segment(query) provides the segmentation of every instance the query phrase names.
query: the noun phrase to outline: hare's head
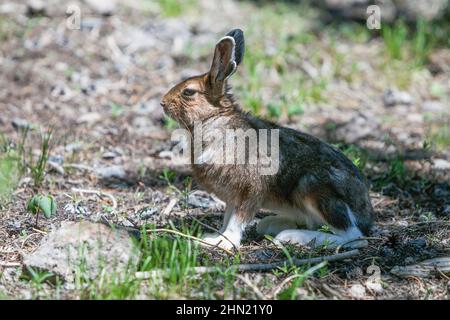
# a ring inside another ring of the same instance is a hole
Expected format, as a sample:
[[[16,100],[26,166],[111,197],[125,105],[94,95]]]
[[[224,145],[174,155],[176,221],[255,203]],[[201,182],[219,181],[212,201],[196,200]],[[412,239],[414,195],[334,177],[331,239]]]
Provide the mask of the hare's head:
[[[195,121],[201,121],[209,118],[226,110],[234,107],[231,95],[227,93],[227,80],[236,70],[238,64],[242,61],[245,47],[243,33],[240,29],[234,29],[224,37],[220,39],[215,48],[214,55],[210,70],[207,73],[189,78],[176,85],[166,93],[161,101],[161,104],[166,114],[184,126],[191,127]]]

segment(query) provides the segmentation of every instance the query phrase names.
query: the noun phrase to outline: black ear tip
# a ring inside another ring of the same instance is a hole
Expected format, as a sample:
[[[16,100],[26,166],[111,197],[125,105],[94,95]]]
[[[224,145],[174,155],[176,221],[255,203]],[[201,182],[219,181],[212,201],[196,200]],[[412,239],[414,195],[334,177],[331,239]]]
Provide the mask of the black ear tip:
[[[238,28],[237,28],[235,29],[234,29],[229,32],[228,32],[226,36],[230,36],[234,38],[235,40],[239,40],[243,39],[244,35],[242,30]]]

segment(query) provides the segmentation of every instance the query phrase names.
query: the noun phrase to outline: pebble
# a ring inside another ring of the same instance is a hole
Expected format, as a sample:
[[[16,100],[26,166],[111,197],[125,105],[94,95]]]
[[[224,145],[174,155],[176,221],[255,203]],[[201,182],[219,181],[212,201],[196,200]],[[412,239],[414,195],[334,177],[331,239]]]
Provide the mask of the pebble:
[[[360,299],[364,298],[366,294],[366,290],[365,287],[360,284],[355,284],[349,289],[349,293],[353,298]]]
[[[158,210],[157,208],[144,208],[139,214],[140,219],[145,220],[147,220],[148,219],[156,214],[157,214]]]
[[[125,177],[126,174],[124,168],[121,166],[115,165],[117,166],[108,166],[100,167],[95,169],[95,174],[102,179],[117,178],[121,179]]]
[[[408,92],[403,91],[399,91],[392,89],[386,89],[383,95],[383,99],[385,106],[390,107],[397,105],[410,105],[414,102],[411,96]]]
[[[102,158],[105,159],[109,160],[114,159],[121,156],[121,153],[117,151],[110,151],[106,152],[102,154]]]
[[[424,111],[433,112],[440,112],[445,110],[445,109],[444,105],[440,102],[432,100],[429,100],[424,102],[422,107]]]
[[[423,248],[426,247],[427,243],[426,239],[422,238],[418,238],[416,239],[415,239],[408,241],[408,244],[415,247],[419,248]]]
[[[450,170],[450,162],[444,159],[434,159],[433,162],[433,169],[438,170]]]
[[[116,2],[112,0],[85,0],[88,5],[96,12],[102,15],[107,16],[113,15],[116,11]]]
[[[40,0],[29,0],[27,3],[27,14],[30,16],[41,15],[45,15],[46,13],[46,9],[45,2],[44,2]]]
[[[82,115],[77,119],[77,123],[80,124],[86,123],[88,124],[92,124],[99,121],[103,119],[102,115],[100,113],[94,112],[89,112]]]
[[[11,123],[13,127],[17,130],[22,129],[30,129],[31,127],[30,123],[26,120],[21,118],[14,118]]]

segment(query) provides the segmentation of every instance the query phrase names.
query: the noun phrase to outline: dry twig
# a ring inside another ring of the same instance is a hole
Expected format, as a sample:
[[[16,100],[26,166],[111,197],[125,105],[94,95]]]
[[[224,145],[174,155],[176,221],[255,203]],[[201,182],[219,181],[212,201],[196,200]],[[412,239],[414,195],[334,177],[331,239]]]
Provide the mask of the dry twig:
[[[271,270],[288,265],[292,265],[299,266],[303,265],[320,263],[324,261],[328,261],[329,262],[347,259],[359,255],[359,250],[355,249],[355,250],[348,251],[327,256],[323,256],[311,258],[301,259],[294,258],[290,260],[284,260],[282,261],[264,264],[240,264],[231,266],[227,268],[209,267],[197,267],[191,268],[191,271],[196,274],[201,274],[219,272],[224,272],[228,270],[233,270],[237,272],[254,271],[266,271]],[[164,274],[168,270],[155,270],[148,272],[137,272],[135,276],[139,279],[146,279],[153,278],[157,274]]]

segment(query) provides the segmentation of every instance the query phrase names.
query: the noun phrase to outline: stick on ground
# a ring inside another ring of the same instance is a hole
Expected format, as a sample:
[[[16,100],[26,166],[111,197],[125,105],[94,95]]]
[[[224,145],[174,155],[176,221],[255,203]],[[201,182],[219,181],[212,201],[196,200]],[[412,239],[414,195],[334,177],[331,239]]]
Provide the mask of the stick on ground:
[[[266,271],[271,270],[291,264],[289,260],[284,260],[278,262],[263,264],[240,264],[231,266],[227,268],[213,267],[195,267],[191,269],[192,273],[197,274],[201,274],[219,272],[223,272],[229,270],[233,270],[237,272],[254,271]],[[309,264],[316,264],[325,261],[329,262],[347,259],[359,255],[359,250],[355,249],[355,250],[348,251],[327,256],[302,259],[292,258],[292,265],[299,266]],[[148,279],[163,275],[168,271],[159,269],[157,270],[142,272],[136,272],[135,276],[139,279]]]

